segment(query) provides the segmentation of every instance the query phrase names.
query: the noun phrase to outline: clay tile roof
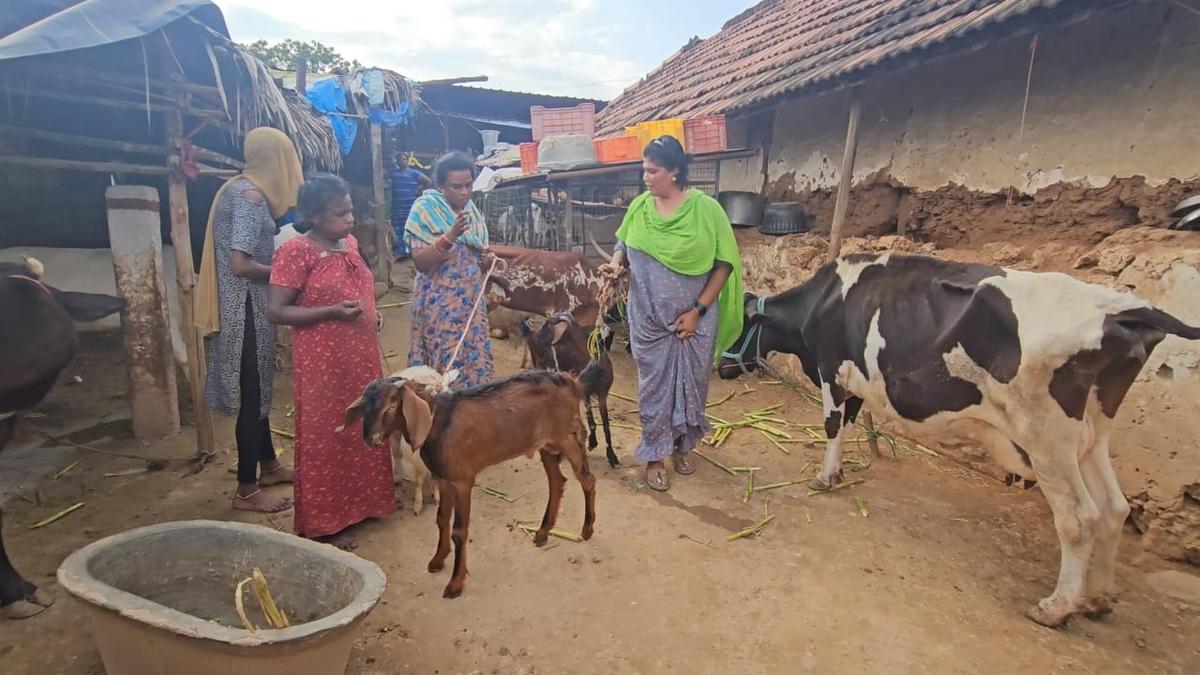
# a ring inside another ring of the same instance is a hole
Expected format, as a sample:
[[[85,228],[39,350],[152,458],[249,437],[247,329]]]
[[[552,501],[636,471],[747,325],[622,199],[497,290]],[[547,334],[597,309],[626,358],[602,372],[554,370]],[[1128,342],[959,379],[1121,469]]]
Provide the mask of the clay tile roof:
[[[694,39],[610,103],[596,119],[599,134],[618,132],[625,126],[647,120],[725,113],[848,74],[898,56],[932,46],[1031,11],[1068,5],[1085,6],[1112,5],[1098,0],[765,0],[728,21],[718,33],[707,39]]]

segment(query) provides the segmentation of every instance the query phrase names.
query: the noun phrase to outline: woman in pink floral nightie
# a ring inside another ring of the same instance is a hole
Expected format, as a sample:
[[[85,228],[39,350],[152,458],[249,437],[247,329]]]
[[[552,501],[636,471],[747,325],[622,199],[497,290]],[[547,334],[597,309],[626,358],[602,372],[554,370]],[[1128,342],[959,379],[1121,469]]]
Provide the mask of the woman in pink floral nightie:
[[[344,530],[368,518],[389,516],[396,510],[390,453],[387,447],[367,447],[359,433],[334,431],[343,423],[345,407],[360,397],[368,383],[381,377],[373,276],[350,233],[354,222],[348,186],[342,179],[327,173],[311,177],[300,190],[298,208],[305,236],[292,238],[276,252],[271,272],[270,315],[276,323],[293,326],[293,358],[297,441],[295,451],[295,530],[299,535],[351,549],[357,546]]]

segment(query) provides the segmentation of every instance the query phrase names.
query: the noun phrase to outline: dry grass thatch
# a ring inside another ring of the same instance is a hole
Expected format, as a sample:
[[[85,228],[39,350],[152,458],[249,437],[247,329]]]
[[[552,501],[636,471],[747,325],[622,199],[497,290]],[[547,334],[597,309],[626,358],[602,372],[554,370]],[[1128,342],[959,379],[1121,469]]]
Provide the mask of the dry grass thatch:
[[[292,138],[305,166],[314,166],[333,171],[340,169],[342,162],[340,152],[329,121],[314,110],[307,100],[291,92],[286,92],[277,86],[269,69],[253,55],[237,46],[230,44],[225,47],[245,75],[245,81],[237,84],[237,95],[231,103],[236,109],[234,124],[242,135],[254,127],[266,125],[280,129]]]

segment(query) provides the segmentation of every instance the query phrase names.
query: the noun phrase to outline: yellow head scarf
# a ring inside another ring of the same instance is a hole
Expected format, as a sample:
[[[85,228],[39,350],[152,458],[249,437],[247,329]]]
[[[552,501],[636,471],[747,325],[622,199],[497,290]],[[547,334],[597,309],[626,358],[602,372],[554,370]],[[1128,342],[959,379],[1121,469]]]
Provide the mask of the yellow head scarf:
[[[257,127],[245,136],[244,146],[245,168],[239,177],[247,179],[264,194],[272,217],[277,219],[296,203],[298,191],[303,181],[302,166],[292,141],[282,131],[267,127]],[[213,230],[218,205],[223,193],[236,178],[225,183],[214,198],[207,223],[195,303],[195,325],[206,335],[219,331],[220,325]]]

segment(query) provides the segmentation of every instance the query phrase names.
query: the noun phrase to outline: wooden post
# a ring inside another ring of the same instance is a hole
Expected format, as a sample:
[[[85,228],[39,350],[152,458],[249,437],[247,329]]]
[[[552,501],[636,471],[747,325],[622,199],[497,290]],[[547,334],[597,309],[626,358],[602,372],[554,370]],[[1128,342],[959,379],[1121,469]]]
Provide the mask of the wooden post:
[[[307,59],[304,57],[298,57],[296,64],[296,90],[302,97],[306,96],[307,80]]]
[[[856,157],[858,128],[861,115],[861,99],[857,91],[852,94],[847,133],[830,235],[830,242],[827,260],[831,262],[837,259],[840,254],[843,238],[843,230],[848,211],[850,194],[852,187],[854,166]],[[862,414],[863,425],[868,435],[868,444],[874,456],[881,455],[871,411],[863,409]]]
[[[392,275],[393,257],[390,245],[390,230],[384,186],[384,170],[382,136],[382,126],[372,122],[369,126],[372,169],[372,207],[376,230],[375,236],[377,255],[375,274],[376,280],[386,283],[390,289]]]
[[[183,136],[182,113],[177,109],[166,112],[167,144],[170,150],[167,160],[172,243],[175,256],[182,332],[187,350],[188,377],[196,426],[198,455],[206,455],[215,451],[212,413],[204,404],[204,391],[206,376],[206,366],[203,336],[195,324],[194,295],[196,281],[191,242],[186,180],[180,167],[179,149]]]
[[[839,181],[830,233],[830,241],[827,261],[833,262],[839,256],[843,239],[843,226],[847,215],[857,147],[857,134],[861,111],[861,101],[856,91],[852,96],[847,133]]]
[[[159,191],[149,186],[121,185],[106,188],[108,223],[117,293],[126,302],[122,317],[123,333],[134,433],[138,439],[154,439],[179,433],[180,427],[175,359],[172,347],[166,288],[163,273]]]

